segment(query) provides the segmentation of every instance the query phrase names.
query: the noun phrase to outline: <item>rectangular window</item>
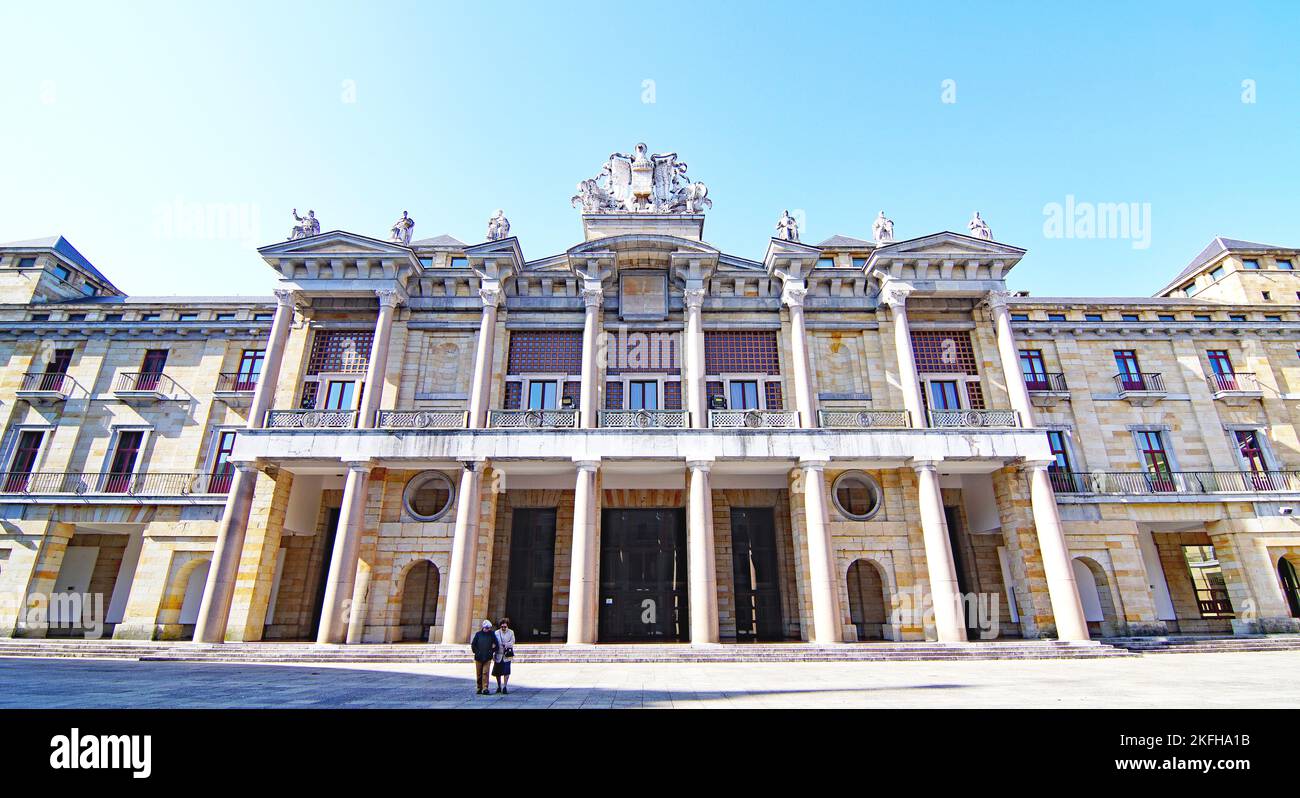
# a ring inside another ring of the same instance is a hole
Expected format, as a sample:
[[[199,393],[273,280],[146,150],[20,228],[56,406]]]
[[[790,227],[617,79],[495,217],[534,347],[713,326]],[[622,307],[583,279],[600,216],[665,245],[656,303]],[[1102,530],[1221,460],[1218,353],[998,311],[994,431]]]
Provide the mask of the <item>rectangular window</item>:
[[[1029,315],[1025,313],[1011,313],[1011,321],[1016,322],[1025,322],[1029,321]]]
[[[104,492],[115,493],[125,493],[129,490],[143,442],[144,431],[136,430],[127,430],[119,433],[116,447],[109,463],[109,468],[104,481]]]
[[[93,284],[87,283],[83,283],[80,288],[82,294],[88,296],[94,296],[98,293],[98,289]]]
[[[930,407],[935,410],[954,410],[961,409],[960,393],[957,381],[947,380],[930,380],[929,387]]]
[[[34,268],[36,264],[36,257],[25,257],[19,259],[18,268]]]
[[[1085,321],[1092,322],[1100,322],[1104,320],[1102,314],[1094,313],[1085,313]]]
[[[1136,431],[1139,452],[1144,469],[1147,473],[1148,486],[1152,491],[1161,492],[1173,491],[1175,487],[1171,474],[1170,462],[1165,447],[1162,432],[1153,430]]]
[[[1041,391],[1049,389],[1048,380],[1043,357],[1041,350],[1021,350],[1019,355],[1022,372],[1028,390],[1037,390]]]
[[[1158,314],[1158,320],[1166,322],[1172,322],[1176,321],[1176,316],[1173,314]]]
[[[262,312],[258,312],[253,315],[253,321],[271,321],[274,317],[274,313]]]
[[[751,409],[759,409],[759,403],[758,382],[753,380],[732,380],[729,387],[730,393],[730,401],[729,408],[734,410]]]
[[[1114,356],[1121,380],[1122,387],[1126,390],[1144,390],[1144,385],[1141,376],[1140,366],[1135,351],[1131,350],[1114,350]]]
[[[1140,314],[1121,314],[1122,321],[1126,321],[1131,322],[1140,321]]]
[[[123,321],[123,313],[109,313],[105,315],[103,320],[107,323],[115,323]]]
[[[73,353],[73,349],[57,349],[46,364],[43,376],[39,380],[40,386],[39,390],[46,391],[63,391],[66,377]]]
[[[1209,545],[1183,545],[1184,556],[1196,594],[1199,612],[1203,618],[1231,618],[1234,614],[1222,570],[1213,546]]]
[[[354,410],[354,402],[357,383],[353,381],[342,381],[336,380],[328,383],[324,401],[323,409],[332,410]]]
[[[87,317],[87,313],[69,313],[67,317],[67,321],[72,322],[80,322],[85,321]]]
[[[528,402],[527,409],[542,410],[557,409],[558,386],[556,381],[552,380],[529,381]]]
[[[1226,350],[1207,350],[1207,358],[1212,371],[1215,376],[1224,376],[1234,374],[1234,369],[1229,355]]]
[[[136,379],[134,390],[143,391],[150,391],[157,390],[161,381],[161,377],[168,355],[168,349],[152,349],[147,351],[141,365],[140,372]]]
[[[1294,266],[1292,261],[1288,259],[1280,259],[1276,261],[1276,267],[1281,270],[1294,270]]]
[[[155,312],[151,312],[149,313],[143,313],[140,318],[141,321],[146,322],[158,321],[161,320],[161,313]]]
[[[177,317],[177,321],[194,321],[198,320],[199,314],[196,312],[180,312]]]
[[[628,410],[659,410],[658,393],[658,381],[629,381]]]
[[[1208,322],[1212,321],[1212,315],[1208,314],[1194,314],[1195,321]]]
[[[450,260],[450,268],[468,268],[469,262],[467,258],[463,257],[452,257]]]
[[[231,321],[236,319],[236,314],[232,312],[217,312],[213,318],[217,321]]]
[[[1271,292],[1267,291],[1261,291],[1261,296],[1263,301],[1271,301]]]
[[[1066,314],[1062,313],[1049,313],[1047,317],[1049,321],[1053,321],[1062,322],[1067,320]]]
[[[1049,470],[1068,472],[1072,470],[1069,458],[1064,430],[1048,430],[1047,436],[1051,452],[1055,460],[1054,464],[1049,466]]]
[[[37,322],[44,322],[48,321],[50,317],[50,313],[33,313],[30,317],[30,321]]]
[[[373,331],[357,331],[323,330],[315,334],[306,372],[309,375],[322,374],[365,374],[368,365],[370,351],[373,341]]]
[[[1222,266],[1218,266],[1210,272],[1210,276],[1212,280],[1216,281],[1223,277],[1225,273],[1225,268]]]
[[[243,350],[235,382],[234,391],[250,391],[255,389],[265,358],[265,350]]]
[[[208,488],[208,493],[225,493],[229,492],[234,470],[233,464],[229,461],[237,434],[235,430],[224,430],[218,433],[212,471]]]
[[[816,264],[816,268],[833,268],[835,265],[835,259],[831,257],[826,257],[822,258],[819,258]]]
[[[1247,270],[1259,270],[1260,266],[1258,260],[1254,259],[1243,259],[1243,268]]]
[[[15,451],[9,465],[9,469],[5,479],[5,492],[12,493],[22,492],[28,489],[31,474],[34,469],[45,433],[41,430],[25,430],[20,433]]]
[[[59,280],[67,281],[71,275],[70,269],[60,264],[55,264],[52,268],[52,272]]]

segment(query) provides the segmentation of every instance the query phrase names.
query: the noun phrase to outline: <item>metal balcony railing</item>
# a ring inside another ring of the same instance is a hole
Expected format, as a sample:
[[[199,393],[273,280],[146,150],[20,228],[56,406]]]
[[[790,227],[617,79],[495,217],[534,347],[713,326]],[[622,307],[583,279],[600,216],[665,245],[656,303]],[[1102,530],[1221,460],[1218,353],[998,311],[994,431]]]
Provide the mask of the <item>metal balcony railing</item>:
[[[965,409],[963,410],[930,410],[928,414],[930,428],[1012,428],[1020,426],[1018,413],[1013,410],[981,410]]]
[[[529,409],[527,410],[489,410],[488,415],[488,427],[499,429],[572,429],[578,426],[579,417],[577,409]]]
[[[799,427],[799,415],[798,411],[745,409],[743,410],[709,410],[709,428],[728,429],[791,429]]]
[[[1161,373],[1149,373],[1127,372],[1114,375],[1113,379],[1118,389],[1122,393],[1146,392],[1151,393],[1163,393],[1167,391]]]
[[[1124,472],[1075,472],[1052,470],[1049,477],[1057,493],[1081,493],[1127,495],[1248,493],[1300,492],[1300,471],[1231,471],[1163,472],[1136,471]]]
[[[689,412],[682,410],[655,410],[642,409],[638,410],[611,410],[601,411],[599,415],[599,424],[600,428],[625,429],[638,429],[661,428],[681,429],[689,427]]]
[[[13,471],[0,473],[0,495],[110,495],[155,496],[215,495],[228,493],[233,476],[233,470],[214,472],[151,472],[129,473],[45,472],[27,472]]]
[[[1047,373],[1043,374],[1024,375],[1024,379],[1027,390],[1031,393],[1060,393],[1069,392],[1063,373]]]
[[[124,372],[118,375],[114,383],[113,392],[120,394],[143,394],[167,397],[173,397],[184,394],[179,385],[171,378],[162,372]]]
[[[1230,618],[1235,616],[1228,591],[1221,589],[1213,589],[1196,588],[1195,591],[1197,599],[1198,609],[1203,618]]]
[[[260,375],[234,372],[224,372],[218,374],[216,389],[219,392],[254,392]]]
[[[868,429],[875,428],[910,428],[910,417],[908,411],[904,410],[872,409],[868,408],[838,408],[819,411],[820,427],[827,428]]]
[[[462,429],[468,427],[468,415],[467,411],[445,410],[395,410],[378,410],[376,421],[376,427],[384,429]]]
[[[264,427],[272,429],[332,429],[355,428],[357,419],[358,410],[330,410],[298,409],[280,410],[275,409],[267,411]]]
[[[27,372],[24,376],[18,391],[18,395],[29,394],[55,395],[67,399],[75,388],[82,388],[74,379],[65,373],[55,372]]]
[[[1247,372],[1238,372],[1226,374],[1210,374],[1207,378],[1207,384],[1214,393],[1254,393],[1260,391],[1260,386],[1255,374]]]

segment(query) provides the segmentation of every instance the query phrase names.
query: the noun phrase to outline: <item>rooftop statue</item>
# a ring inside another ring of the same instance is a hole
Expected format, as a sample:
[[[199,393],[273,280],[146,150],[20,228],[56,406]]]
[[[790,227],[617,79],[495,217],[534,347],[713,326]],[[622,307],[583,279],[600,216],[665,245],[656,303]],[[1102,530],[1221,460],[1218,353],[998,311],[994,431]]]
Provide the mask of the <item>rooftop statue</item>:
[[[295,208],[292,212],[294,218],[297,223],[292,228],[289,240],[294,240],[306,238],[316,235],[320,233],[320,225],[314,213],[314,210],[309,210],[306,217],[299,216]]]
[[[990,227],[980,216],[979,212],[975,211],[973,216],[968,225],[973,237],[986,240],[993,240],[993,236]]]
[[[487,234],[487,241],[493,241],[500,240],[509,237],[510,231],[510,224],[508,220],[505,216],[503,210],[498,209],[493,217],[491,217],[488,223]]]
[[[776,226],[776,238],[794,242],[799,242],[799,233],[797,221],[785,210],[779,220]]]
[[[883,210],[881,210],[872,227],[873,239],[878,247],[890,243],[894,242],[894,234],[893,230],[894,224],[892,220],[887,218]]]
[[[402,211],[402,217],[395,222],[391,229],[390,237],[390,241],[404,245],[409,245],[412,237],[413,229],[415,225],[414,219],[410,218],[407,211]]]
[[[603,213],[698,213],[713,206],[707,196],[708,189],[702,182],[691,182],[687,175],[687,164],[677,160],[677,153],[650,154],[645,143],[638,143],[631,154],[612,153],[596,177],[580,182],[570,204],[588,214]]]

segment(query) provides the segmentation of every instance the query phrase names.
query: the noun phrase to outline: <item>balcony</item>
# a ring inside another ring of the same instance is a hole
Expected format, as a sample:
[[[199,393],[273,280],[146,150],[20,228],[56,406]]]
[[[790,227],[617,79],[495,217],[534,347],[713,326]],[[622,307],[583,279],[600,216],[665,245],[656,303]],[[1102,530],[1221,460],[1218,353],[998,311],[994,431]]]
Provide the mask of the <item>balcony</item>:
[[[228,493],[233,475],[231,471],[212,473],[207,472],[119,473],[53,472],[0,472],[0,496],[106,496],[152,497],[217,496]]]
[[[16,393],[17,397],[34,403],[55,402],[62,402],[70,398],[74,390],[79,390],[83,395],[87,393],[73,378],[64,373],[38,372],[29,372],[24,375],[22,382]]]
[[[349,429],[356,426],[358,410],[324,410],[306,409],[276,410],[267,411],[264,427],[272,429]]]
[[[601,411],[599,415],[599,424],[600,428],[621,429],[684,429],[689,427],[689,412],[680,410],[611,410]]]
[[[1162,375],[1158,373],[1143,373],[1131,372],[1117,374],[1113,376],[1120,398],[1128,401],[1135,406],[1144,406],[1153,404],[1168,395]]]
[[[118,399],[128,402],[154,402],[187,398],[186,394],[175,381],[162,372],[124,372],[116,378],[113,388],[113,393]]]
[[[577,410],[569,409],[530,409],[526,410],[492,410],[488,412],[487,427],[494,429],[572,429],[578,427],[579,414]]]
[[[717,429],[794,429],[799,427],[799,415],[797,411],[777,411],[753,409],[744,410],[709,410],[709,427]]]
[[[819,423],[822,428],[855,429],[896,428],[906,428],[911,427],[909,413],[905,410],[893,410],[862,408],[838,408],[819,411]]]
[[[1207,377],[1207,383],[1215,400],[1224,402],[1225,404],[1239,406],[1248,405],[1262,398],[1262,391],[1254,373],[1240,372],[1241,373],[1212,374]]]
[[[1035,406],[1046,407],[1054,406],[1063,400],[1069,400],[1069,392],[1064,375],[1060,373],[1039,374],[1025,375],[1024,380],[1032,402]]]
[[[214,394],[215,398],[219,399],[230,405],[246,405],[250,403],[256,388],[259,374],[223,372],[218,374],[217,384]]]
[[[928,410],[929,427],[940,429],[957,428],[961,429],[976,428],[1015,428],[1020,426],[1019,414],[1013,410],[984,410],[963,409],[959,410]]]
[[[1049,473],[1054,490],[1058,493],[1145,496],[1172,494],[1193,495],[1300,492],[1300,471],[1258,471],[1153,472],[1143,471],[1117,472],[1073,472],[1054,470]]]
[[[382,429],[420,429],[439,430],[462,429],[468,427],[468,415],[467,411],[443,410],[380,410],[377,415],[376,426]]]

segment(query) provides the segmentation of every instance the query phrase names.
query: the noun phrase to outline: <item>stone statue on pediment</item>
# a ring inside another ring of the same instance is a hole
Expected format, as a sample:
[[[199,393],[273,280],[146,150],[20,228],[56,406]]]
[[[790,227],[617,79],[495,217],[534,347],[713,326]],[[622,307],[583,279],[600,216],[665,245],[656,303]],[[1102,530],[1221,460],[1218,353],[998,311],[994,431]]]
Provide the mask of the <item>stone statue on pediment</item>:
[[[487,231],[487,241],[493,241],[501,240],[508,237],[510,233],[510,224],[502,209],[498,209],[493,217],[489,219]]]
[[[799,233],[797,220],[789,214],[789,210],[785,210],[779,220],[776,226],[776,239],[788,241],[799,242]]]
[[[390,237],[391,242],[409,246],[412,237],[413,229],[415,224],[414,220],[410,218],[407,211],[403,211],[401,218],[397,220],[391,228]]]
[[[712,201],[707,198],[708,188],[701,182],[690,180],[687,173],[687,164],[678,160],[676,153],[650,154],[645,143],[638,143],[632,153],[612,153],[594,178],[578,183],[578,193],[570,199],[573,207],[581,207],[584,213],[652,213],[656,214],[697,213],[712,206]]]
[[[968,225],[972,237],[990,241],[993,240],[993,235],[989,226],[981,217],[978,211],[975,211],[973,216]]]
[[[894,234],[893,230],[894,224],[892,220],[887,218],[883,210],[881,210],[872,227],[873,239],[878,247],[890,243],[894,242]]]
[[[306,217],[299,216],[295,207],[292,212],[294,218],[297,223],[292,228],[289,240],[294,240],[306,238],[320,234],[320,225],[318,220],[315,215],[314,210],[309,210]]]

